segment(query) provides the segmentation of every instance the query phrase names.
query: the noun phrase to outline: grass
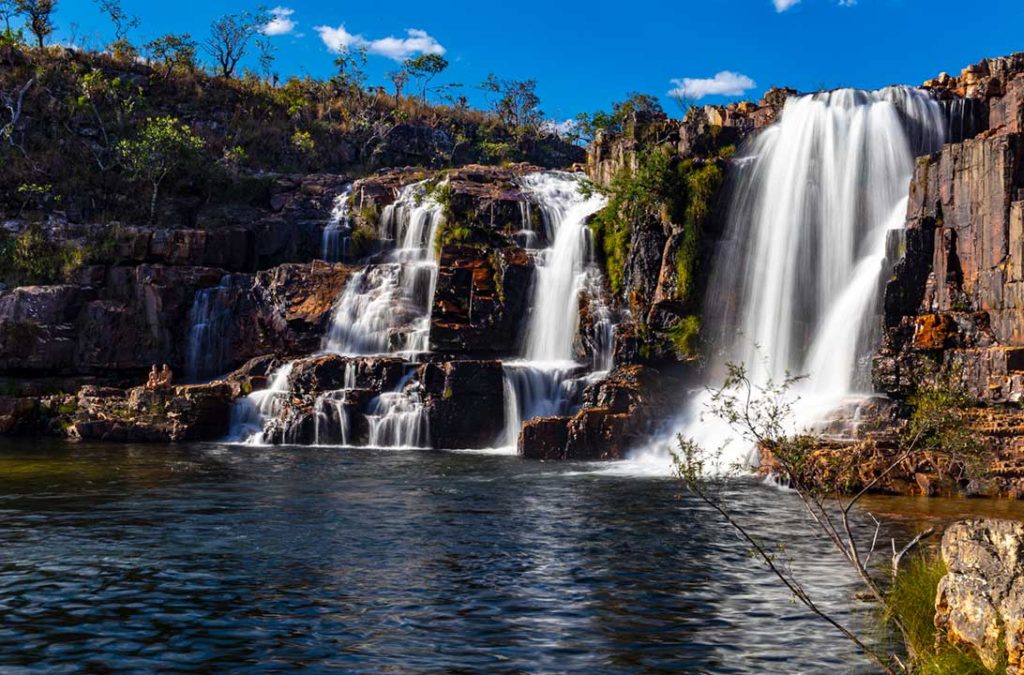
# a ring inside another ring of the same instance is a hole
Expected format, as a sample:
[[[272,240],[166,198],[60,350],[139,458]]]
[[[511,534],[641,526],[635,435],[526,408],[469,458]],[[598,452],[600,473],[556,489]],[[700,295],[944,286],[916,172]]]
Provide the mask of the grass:
[[[913,653],[915,662],[913,672],[923,675],[988,675],[1005,671],[1005,667],[988,670],[977,656],[944,641],[936,643],[936,629],[934,625],[935,603],[938,583],[946,573],[945,565],[937,555],[918,555],[908,559],[888,592],[889,616],[897,616],[905,628],[909,648]]]

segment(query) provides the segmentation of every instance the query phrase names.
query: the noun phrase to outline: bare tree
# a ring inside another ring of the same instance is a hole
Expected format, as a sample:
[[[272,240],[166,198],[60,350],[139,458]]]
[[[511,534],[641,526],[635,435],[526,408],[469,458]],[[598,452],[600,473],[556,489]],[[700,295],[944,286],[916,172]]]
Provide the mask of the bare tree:
[[[115,33],[115,43],[127,42],[128,32],[139,27],[140,21],[138,17],[127,13],[122,6],[120,0],[96,0],[96,3],[101,11],[107,15],[113,24]]]
[[[730,364],[723,388],[711,392],[710,413],[728,422],[744,440],[770,455],[779,477],[797,493],[817,530],[850,565],[870,595],[886,612],[887,621],[902,635],[912,660],[916,658],[906,628],[877,579],[870,573],[870,563],[877,546],[881,524],[870,514],[875,526],[870,544],[865,547],[856,535],[852,517],[859,501],[913,456],[943,455],[953,464],[968,462],[979,450],[968,429],[956,395],[940,389],[920,399],[900,451],[890,458],[872,478],[856,488],[851,497],[839,497],[848,487],[843,469],[854,467],[861,457],[849,449],[830,483],[810,477],[816,461],[821,461],[819,439],[806,433],[794,434],[790,431],[795,400],[790,395],[791,387],[801,378],[787,377],[781,384],[770,380],[762,385],[753,384],[743,366]],[[681,436],[676,456],[677,472],[690,492],[712,507],[750,546],[756,555],[803,606],[841,633],[888,674],[909,670],[895,654],[884,654],[820,608],[788,567],[780,563],[770,547],[758,540],[728,508],[717,492],[723,481],[738,468],[721,466],[721,452],[710,451]],[[925,530],[898,551],[893,541],[892,574],[897,575],[904,556],[932,532]]]
[[[31,31],[35,35],[39,48],[44,48],[46,38],[54,32],[54,26],[52,20],[52,14],[56,10],[57,0],[15,0],[17,9],[20,14],[24,15]]]
[[[392,83],[394,91],[394,99],[396,104],[400,102],[402,90],[410,78],[408,71],[404,69],[388,72],[388,78]]]
[[[0,129],[0,139],[6,139],[11,147],[18,147],[24,155],[25,149],[14,141],[14,136],[17,126],[22,114],[24,99],[28,91],[34,83],[35,79],[31,77],[22,87],[11,91],[0,91],[0,103],[8,111],[9,119]]]
[[[258,36],[260,30],[270,18],[263,13],[240,12],[242,13],[226,15],[213,21],[210,35],[202,46],[216,62],[220,75],[224,77],[232,77],[239,62],[244,56],[250,42]]]

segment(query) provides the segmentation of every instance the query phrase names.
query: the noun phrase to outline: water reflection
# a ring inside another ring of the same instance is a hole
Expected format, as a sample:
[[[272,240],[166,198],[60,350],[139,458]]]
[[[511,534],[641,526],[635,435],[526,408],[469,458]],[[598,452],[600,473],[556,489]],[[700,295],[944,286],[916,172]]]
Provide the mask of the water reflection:
[[[253,667],[335,669],[632,671],[670,668],[716,672],[855,671],[869,668],[834,635],[820,626],[771,579],[738,539],[705,508],[681,495],[672,480],[627,478],[592,473],[586,465],[538,464],[507,456],[302,448],[54,446],[0,446],[0,665],[56,669],[172,669],[187,671]],[[806,522],[793,495],[752,483],[735,485],[725,497],[763,537],[784,543],[800,574],[823,604],[852,624],[865,624],[871,612],[850,601],[856,582],[823,542],[807,535]]]

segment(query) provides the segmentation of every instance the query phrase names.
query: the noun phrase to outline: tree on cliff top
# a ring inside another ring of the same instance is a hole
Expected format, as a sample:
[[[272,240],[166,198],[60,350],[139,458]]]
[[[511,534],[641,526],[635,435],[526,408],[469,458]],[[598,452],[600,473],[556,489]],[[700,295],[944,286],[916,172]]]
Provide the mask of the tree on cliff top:
[[[216,61],[219,72],[223,77],[232,77],[239,61],[243,58],[251,41],[258,36],[261,27],[267,23],[269,18],[263,11],[256,13],[244,12],[222,16],[212,22],[210,35],[203,45],[208,54]]]
[[[537,80],[528,80],[522,81],[500,79],[491,73],[480,87],[487,93],[497,96],[491,103],[492,108],[503,124],[519,132],[527,131],[535,132],[543,120],[543,112],[539,109],[540,99],[536,92]]]
[[[149,118],[134,139],[121,141],[118,145],[118,152],[124,166],[138,179],[147,181],[151,185],[150,221],[154,221],[160,185],[169,174],[195,164],[199,159],[204,148],[204,143],[191,129],[176,118],[169,117]]]
[[[449,62],[444,57],[437,54],[423,54],[415,58],[407,59],[403,64],[404,69],[419,83],[421,100],[426,101],[430,82],[438,75],[448,68]]]
[[[45,47],[45,39],[54,32],[54,26],[52,20],[52,15],[56,9],[57,0],[16,0],[16,5],[19,12],[24,15],[31,31],[35,36],[40,48]]]
[[[139,27],[140,21],[138,17],[127,13],[122,6],[120,0],[96,0],[96,3],[101,11],[107,15],[114,27],[115,39],[110,48],[115,58],[122,60],[134,60],[137,56],[137,50],[128,39],[128,32]]]

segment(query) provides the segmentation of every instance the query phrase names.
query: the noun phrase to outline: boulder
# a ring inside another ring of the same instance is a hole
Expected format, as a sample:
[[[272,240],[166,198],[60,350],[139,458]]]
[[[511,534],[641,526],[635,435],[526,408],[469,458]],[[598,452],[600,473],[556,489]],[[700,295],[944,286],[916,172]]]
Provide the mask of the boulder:
[[[993,669],[1005,660],[1007,673],[1015,675],[1024,671],[1024,522],[986,519],[962,521],[951,525],[942,536],[941,553],[948,572],[939,582],[936,600],[935,624],[939,632],[939,638],[976,652],[986,667]]]
[[[426,405],[432,447],[440,449],[461,449],[493,447],[503,432],[505,408],[503,371],[500,361],[478,361],[461,360],[427,364],[420,370],[420,381],[426,394]]]
[[[110,441],[152,442],[210,441],[222,438],[228,434],[234,394],[232,387],[223,381],[209,384],[156,387],[137,387],[126,391],[117,389],[88,386],[80,389],[68,433],[73,438]]]

